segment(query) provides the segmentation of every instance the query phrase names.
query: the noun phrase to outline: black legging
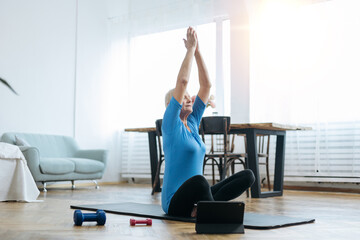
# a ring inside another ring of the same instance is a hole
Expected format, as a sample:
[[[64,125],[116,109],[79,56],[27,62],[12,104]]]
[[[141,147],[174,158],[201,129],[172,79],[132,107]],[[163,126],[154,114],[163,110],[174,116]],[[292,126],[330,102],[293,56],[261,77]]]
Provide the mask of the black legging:
[[[169,205],[168,214],[175,216],[189,217],[195,204],[200,201],[226,201],[234,199],[239,196],[254,183],[255,179],[253,172],[250,170],[243,170],[229,177],[210,187],[208,182],[203,175],[199,175],[193,176],[183,183],[173,196]]]

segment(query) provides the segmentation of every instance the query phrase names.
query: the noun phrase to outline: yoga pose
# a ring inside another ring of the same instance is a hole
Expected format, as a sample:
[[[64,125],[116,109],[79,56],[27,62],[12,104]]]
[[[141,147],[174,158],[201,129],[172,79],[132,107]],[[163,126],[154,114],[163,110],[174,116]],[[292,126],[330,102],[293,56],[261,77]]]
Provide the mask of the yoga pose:
[[[170,215],[187,217],[196,216],[196,207],[193,205],[200,201],[227,201],[235,198],[239,196],[254,183],[254,176],[251,170],[245,170],[237,173],[211,187],[203,175],[203,162],[206,149],[204,144],[199,135],[199,125],[209,97],[211,84],[206,67],[199,49],[198,39],[195,30],[190,27],[187,30],[187,39],[183,39],[187,51],[183,61],[177,78],[176,87],[167,93],[165,99],[166,110],[164,114],[162,125],[163,145],[165,156],[165,169],[162,192],[162,207],[165,213]],[[194,56],[198,67],[200,88],[194,103],[186,90],[188,84],[192,63]]]

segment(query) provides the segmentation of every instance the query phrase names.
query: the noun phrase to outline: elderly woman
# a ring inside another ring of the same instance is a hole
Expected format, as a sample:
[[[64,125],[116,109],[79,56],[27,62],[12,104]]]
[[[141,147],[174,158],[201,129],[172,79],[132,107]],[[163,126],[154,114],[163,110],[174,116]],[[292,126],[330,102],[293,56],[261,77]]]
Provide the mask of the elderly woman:
[[[187,39],[183,39],[187,51],[183,61],[177,78],[176,87],[168,92],[165,98],[166,110],[164,114],[162,125],[163,145],[166,162],[165,169],[162,192],[162,207],[165,213],[176,216],[191,217],[196,217],[196,203],[199,201],[227,201],[235,198],[239,196],[254,183],[254,176],[251,170],[245,170],[237,173],[211,187],[207,181],[203,176],[203,161],[206,148],[199,135],[199,125],[207,103],[209,96],[211,84],[206,67],[199,49],[198,39],[196,33],[190,26],[187,30]],[[187,91],[187,89],[192,63],[194,56],[198,67],[200,88],[194,103]]]

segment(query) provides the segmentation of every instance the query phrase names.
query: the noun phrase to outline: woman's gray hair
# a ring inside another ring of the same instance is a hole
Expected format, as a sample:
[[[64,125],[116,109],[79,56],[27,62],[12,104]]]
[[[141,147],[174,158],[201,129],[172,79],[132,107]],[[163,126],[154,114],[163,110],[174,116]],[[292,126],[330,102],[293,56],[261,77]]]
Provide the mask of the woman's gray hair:
[[[173,93],[175,89],[172,89],[168,91],[165,96],[165,107],[167,107],[170,102],[171,99],[173,95]]]

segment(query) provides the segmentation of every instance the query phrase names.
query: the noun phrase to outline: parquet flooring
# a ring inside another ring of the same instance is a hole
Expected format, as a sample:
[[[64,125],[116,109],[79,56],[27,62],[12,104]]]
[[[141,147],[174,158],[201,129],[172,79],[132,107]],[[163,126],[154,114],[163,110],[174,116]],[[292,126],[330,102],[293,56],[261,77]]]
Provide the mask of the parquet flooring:
[[[295,191],[285,191],[282,197],[259,199],[253,199],[242,196],[238,199],[246,203],[246,211],[312,218],[316,219],[316,223],[269,230],[255,230],[245,229],[245,234],[217,235],[199,235],[195,233],[194,224],[172,221],[159,220],[153,219],[153,227],[142,226],[130,227],[129,222],[129,216],[118,215],[107,213],[107,221],[105,226],[97,226],[93,223],[86,223],[81,227],[74,226],[72,216],[74,210],[69,207],[73,204],[83,204],[110,203],[128,201],[143,203],[153,203],[160,204],[160,194],[150,195],[151,189],[149,184],[125,184],[105,185],[97,190],[89,186],[79,186],[75,191],[68,188],[60,188],[53,184],[46,194],[42,193],[39,198],[42,202],[27,203],[11,202],[0,202],[0,240],[13,239],[85,239],[89,240],[122,239],[260,239],[273,240],[292,239],[317,240],[322,239],[326,240],[339,239],[360,239],[360,194],[331,193]]]

